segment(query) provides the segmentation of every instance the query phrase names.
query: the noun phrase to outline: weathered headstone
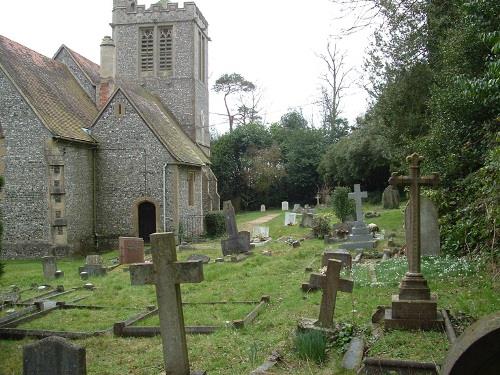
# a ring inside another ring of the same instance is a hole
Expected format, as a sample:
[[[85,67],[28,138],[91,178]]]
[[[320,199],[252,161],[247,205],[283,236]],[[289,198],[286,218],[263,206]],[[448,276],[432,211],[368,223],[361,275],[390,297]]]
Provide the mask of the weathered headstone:
[[[283,201],[282,204],[282,211],[288,211],[289,209],[289,205],[287,201]]]
[[[291,225],[295,225],[296,223],[296,218],[297,214],[292,212],[285,212],[285,218],[284,225],[286,226]]]
[[[388,209],[394,209],[399,208],[400,203],[400,199],[399,190],[391,185],[387,186],[389,187],[386,187],[382,195],[383,208]]]
[[[34,343],[23,346],[23,375],[86,375],[86,352],[84,348],[73,344],[64,338],[53,336],[41,340]]]
[[[500,367],[500,312],[497,312],[480,319],[467,328],[459,338],[452,345],[447,354],[442,367],[441,375],[468,375],[472,374],[483,375],[495,375],[499,373]]]
[[[311,213],[304,212],[302,215],[302,218],[300,226],[303,227],[308,228],[312,228],[314,224],[314,219],[315,215]]]
[[[175,238],[174,233],[153,233],[151,237],[151,252],[153,259],[153,264],[136,264],[130,266],[131,285],[155,284],[160,322],[160,330],[163,347],[163,355],[166,374],[179,375],[189,375],[190,371],[181,296],[180,283],[199,283],[203,281],[203,265],[202,261],[186,262],[177,262]]]
[[[407,161],[410,165],[410,176],[398,176],[395,172],[389,180],[390,185],[396,185],[410,186],[410,199],[411,211],[410,226],[406,240],[407,246],[408,271],[401,281],[399,295],[392,295],[392,309],[385,309],[385,316],[384,320],[385,328],[392,329],[419,329],[423,330],[434,329],[442,329],[444,322],[441,313],[437,311],[437,297],[430,294],[430,289],[421,271],[420,216],[420,186],[435,186],[439,181],[438,175],[420,176],[420,164],[423,158],[415,153],[407,157]]]
[[[328,260],[333,259],[334,259],[338,260],[342,262],[342,267],[349,269],[353,268],[352,267],[352,257],[350,253],[346,250],[344,249],[339,249],[337,250],[326,250],[323,254],[322,263],[322,267],[323,267],[327,266],[328,262]]]
[[[102,276],[106,275],[107,271],[106,267],[103,266],[103,260],[101,256],[99,255],[90,255],[86,257],[86,263],[83,267],[79,267],[79,274],[81,275],[82,272],[87,272],[88,277],[89,276]]]
[[[293,210],[291,210],[295,213],[297,213],[302,210],[301,205],[299,204],[294,204]]]
[[[266,212],[266,206],[262,204],[260,208],[261,213],[262,212]]]
[[[120,264],[144,263],[144,241],[142,238],[130,237],[119,237],[119,260]]]
[[[56,257],[52,256],[45,256],[43,257],[42,258],[42,264],[43,268],[44,278],[50,280],[55,278],[55,274],[57,270]]]
[[[221,242],[222,251],[224,256],[229,255],[249,252],[250,248],[250,233],[246,231],[238,232],[236,221],[234,208],[233,207],[231,201],[224,201],[223,211],[225,216],[226,222],[226,228],[228,235],[229,239],[222,239]]]
[[[421,256],[440,256],[440,237],[438,217],[438,212],[433,202],[424,196],[420,196],[420,236]],[[405,224],[406,238],[410,238],[410,230],[412,226],[411,219],[411,205],[407,205],[405,211]]]

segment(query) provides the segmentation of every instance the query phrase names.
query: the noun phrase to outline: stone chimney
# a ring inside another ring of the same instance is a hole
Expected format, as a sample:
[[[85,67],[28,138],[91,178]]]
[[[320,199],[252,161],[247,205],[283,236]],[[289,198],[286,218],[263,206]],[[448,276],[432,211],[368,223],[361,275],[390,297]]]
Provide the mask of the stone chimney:
[[[102,41],[101,45],[100,68],[100,81],[97,92],[98,97],[97,102],[99,108],[102,108],[107,101],[114,90],[115,68],[115,45],[113,39],[109,36],[105,36]]]

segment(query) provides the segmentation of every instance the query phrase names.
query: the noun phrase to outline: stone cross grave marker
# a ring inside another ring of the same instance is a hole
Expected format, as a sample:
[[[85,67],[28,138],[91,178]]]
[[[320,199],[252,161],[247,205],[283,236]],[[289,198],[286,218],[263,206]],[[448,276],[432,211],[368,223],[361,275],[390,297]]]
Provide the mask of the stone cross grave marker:
[[[440,256],[440,237],[438,217],[438,211],[434,203],[424,196],[420,196],[420,238],[421,256]],[[411,220],[411,206],[408,205],[405,210],[405,227],[406,237],[410,238],[411,234],[410,232],[412,227]]]
[[[287,201],[283,201],[282,204],[282,211],[288,211],[289,209],[289,203]]]
[[[23,347],[23,375],[86,375],[86,349],[75,345],[62,337],[52,336],[41,340]]]
[[[249,252],[250,248],[250,233],[246,231],[238,232],[234,208],[232,205],[231,201],[225,201],[223,205],[223,211],[225,216],[226,222],[226,230],[228,234],[229,239],[222,239],[221,242],[222,251],[224,256],[229,255],[236,254],[245,253]]]
[[[366,191],[362,192],[360,188],[360,184],[355,184],[354,187],[354,192],[348,194],[348,198],[352,199],[355,201],[356,209],[356,220],[359,222],[363,222],[362,200],[362,198],[367,198],[368,196]]]
[[[45,256],[43,257],[42,258],[42,262],[44,277],[46,279],[53,279],[55,278],[55,274],[57,270],[56,257],[52,256]]]
[[[180,283],[199,283],[203,281],[203,263],[199,261],[177,262],[175,238],[174,233],[153,233],[151,237],[151,252],[154,263],[136,264],[130,266],[131,285],[155,284],[160,323],[160,331],[163,347],[163,355],[166,374],[179,375],[190,375],[189,363],[181,296]]]
[[[339,291],[348,293],[352,293],[354,283],[350,280],[340,278],[340,273],[342,266],[342,262],[334,259],[328,259],[326,274],[322,276],[320,283],[321,288],[323,291],[319,318],[316,324],[317,325],[324,328],[329,328],[333,327],[333,318],[337,295]]]
[[[320,199],[321,197],[319,193],[318,193],[315,198],[316,200],[316,206],[319,207],[320,205]]]
[[[410,176],[399,176],[394,172],[388,182],[394,186],[410,186],[410,226],[406,240],[407,244],[407,250],[408,270],[401,282],[399,295],[392,296],[392,303],[391,316],[385,318],[385,326],[390,328],[413,329],[431,329],[441,327],[443,318],[438,316],[436,298],[431,296],[429,287],[421,272],[420,199],[420,186],[436,186],[439,182],[439,176],[435,173],[429,176],[420,176],[420,164],[424,158],[415,153],[406,158],[409,164]]]

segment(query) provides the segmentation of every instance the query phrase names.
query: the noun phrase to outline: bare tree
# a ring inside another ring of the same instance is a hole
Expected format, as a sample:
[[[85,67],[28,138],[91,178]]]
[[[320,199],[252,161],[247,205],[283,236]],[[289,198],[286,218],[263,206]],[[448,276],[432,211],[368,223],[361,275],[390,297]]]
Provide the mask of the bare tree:
[[[263,118],[258,114],[261,110],[260,105],[262,98],[262,91],[256,87],[255,89],[247,93],[241,93],[240,98],[240,104],[237,115],[236,120],[239,125],[245,125],[249,123],[253,123],[260,122]]]

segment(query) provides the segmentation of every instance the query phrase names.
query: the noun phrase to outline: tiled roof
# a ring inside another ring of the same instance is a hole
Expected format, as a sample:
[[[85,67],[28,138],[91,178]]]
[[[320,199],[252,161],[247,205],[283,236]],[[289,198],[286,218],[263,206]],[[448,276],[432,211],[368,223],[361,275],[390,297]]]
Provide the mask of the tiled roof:
[[[133,85],[122,85],[121,88],[127,97],[131,100],[148,125],[173,156],[181,163],[197,165],[204,165],[210,162],[198,146],[182,131],[176,119],[161,102],[159,98],[139,86]]]
[[[66,46],[63,45],[64,48],[66,48],[73,58],[80,66],[84,71],[90,79],[93,85],[97,86],[100,80],[100,66],[74,51]]]
[[[90,127],[97,113],[97,109],[94,104],[72,75],[65,65],[42,55],[5,37],[0,36],[0,66],[14,83],[38,115],[46,127],[55,135],[67,139],[95,143],[95,140],[81,129]]]

